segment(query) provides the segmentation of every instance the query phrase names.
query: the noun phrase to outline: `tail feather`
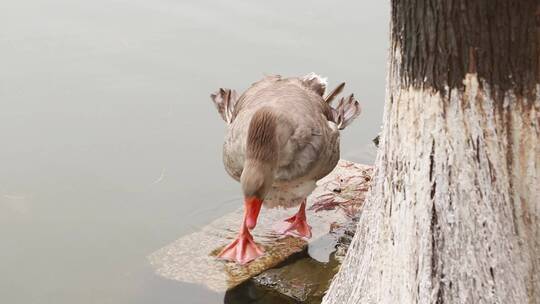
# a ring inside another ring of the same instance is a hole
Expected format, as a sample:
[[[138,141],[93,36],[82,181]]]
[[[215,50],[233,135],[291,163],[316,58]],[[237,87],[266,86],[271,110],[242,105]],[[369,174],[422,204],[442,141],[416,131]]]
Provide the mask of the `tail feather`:
[[[336,124],[341,131],[350,124],[355,118],[359,116],[361,112],[361,108],[359,103],[356,99],[352,93],[346,98],[341,98],[338,104],[334,110],[333,108],[333,119]]]
[[[237,101],[237,94],[235,90],[227,89],[220,88],[217,92],[211,94],[211,98],[213,101],[219,113],[224,120],[229,124],[234,120],[234,111]]]
[[[325,101],[329,104],[331,104],[334,98],[342,92],[345,86],[345,85],[344,81],[343,83],[339,84],[332,92],[325,97]]]

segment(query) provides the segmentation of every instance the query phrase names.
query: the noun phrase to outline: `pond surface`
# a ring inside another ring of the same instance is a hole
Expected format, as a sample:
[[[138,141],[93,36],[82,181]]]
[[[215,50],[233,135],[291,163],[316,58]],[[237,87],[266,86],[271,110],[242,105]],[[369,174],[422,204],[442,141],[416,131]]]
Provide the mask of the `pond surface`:
[[[70,0],[1,1],[0,15],[0,302],[13,304],[124,303],[223,303],[225,295],[212,293],[199,286],[183,285],[157,277],[148,264],[147,255],[241,205],[239,186],[225,174],[221,161],[221,146],[225,128],[208,95],[221,86],[243,90],[263,74],[302,75],[313,71],[327,77],[332,88],[341,81],[347,81],[346,93],[354,92],[362,104],[364,114],[342,134],[342,158],[365,163],[373,161],[373,150],[368,148],[379,130],[383,106],[389,18],[389,4],[381,1],[264,1],[242,0],[225,1],[115,0],[76,1]]]

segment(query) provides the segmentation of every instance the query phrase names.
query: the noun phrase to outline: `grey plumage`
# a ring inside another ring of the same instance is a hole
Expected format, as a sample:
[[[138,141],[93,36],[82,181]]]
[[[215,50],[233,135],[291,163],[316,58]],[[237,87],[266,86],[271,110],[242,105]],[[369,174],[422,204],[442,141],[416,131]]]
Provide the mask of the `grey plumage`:
[[[315,187],[315,182],[332,171],[339,159],[339,130],[344,128],[359,114],[360,108],[356,100],[351,94],[347,99],[342,98],[335,109],[328,102],[340,93],[344,84],[339,86],[325,98],[323,98],[326,88],[326,80],[314,74],[310,74],[303,77],[282,78],[281,76],[268,76],[250,86],[237,100],[233,90],[221,89],[216,93],[212,94],[212,98],[224,120],[228,123],[228,130],[223,149],[223,159],[226,170],[236,181],[240,179],[246,159],[246,150],[248,131],[252,117],[259,111],[268,111],[275,119],[275,139],[277,143],[277,155],[277,161],[273,173],[273,184],[265,199],[265,205],[271,207],[278,206],[289,207],[298,204],[309,195]]]

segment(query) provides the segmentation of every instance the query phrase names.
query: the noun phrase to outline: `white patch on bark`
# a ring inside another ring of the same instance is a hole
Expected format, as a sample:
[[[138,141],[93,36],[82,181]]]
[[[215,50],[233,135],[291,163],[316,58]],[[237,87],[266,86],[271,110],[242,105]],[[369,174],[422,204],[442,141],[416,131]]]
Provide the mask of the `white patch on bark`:
[[[518,97],[510,91],[505,94],[503,106],[494,102],[487,83],[480,84],[475,74],[469,74],[464,80],[465,90],[447,89],[444,95],[431,89],[400,88],[397,77],[392,77],[385,107],[385,112],[373,187],[364,207],[354,239],[340,271],[336,276],[323,302],[327,304],[372,303],[540,303],[540,92],[533,101]],[[393,65],[395,75],[400,74]]]

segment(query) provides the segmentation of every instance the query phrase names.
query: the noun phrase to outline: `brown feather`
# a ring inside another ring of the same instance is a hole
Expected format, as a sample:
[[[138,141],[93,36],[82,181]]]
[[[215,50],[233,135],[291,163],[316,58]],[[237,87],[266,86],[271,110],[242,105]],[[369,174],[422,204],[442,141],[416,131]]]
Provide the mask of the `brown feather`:
[[[234,120],[235,114],[235,106],[237,102],[237,95],[235,90],[227,89],[220,88],[217,92],[210,94],[211,98],[219,113],[225,122],[226,121],[229,125]]]
[[[327,96],[325,99],[325,101],[329,104],[331,104],[334,98],[342,92],[345,86],[345,82],[344,82],[340,84],[329,94]]]
[[[249,125],[246,149],[246,155],[248,159],[259,160],[264,162],[273,163],[277,160],[277,140],[276,136],[277,118],[268,108],[260,108],[253,116]]]

